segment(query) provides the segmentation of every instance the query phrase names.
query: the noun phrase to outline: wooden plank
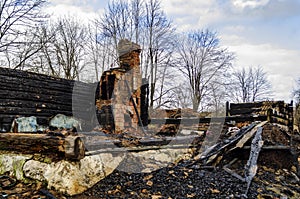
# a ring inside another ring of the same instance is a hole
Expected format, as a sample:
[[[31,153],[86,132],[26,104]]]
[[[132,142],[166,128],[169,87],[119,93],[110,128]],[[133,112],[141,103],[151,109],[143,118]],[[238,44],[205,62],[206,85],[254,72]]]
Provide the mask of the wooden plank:
[[[63,89],[68,88],[73,88],[73,84],[74,83],[70,82],[66,84],[62,84],[59,82],[43,80],[36,80],[28,78],[18,77],[8,76],[0,75],[0,81],[2,85],[6,83],[4,82],[7,82],[11,84],[18,84],[26,86],[31,86],[43,87],[48,89],[51,87],[55,90],[59,90],[63,91]],[[39,83],[35,85],[33,83]]]
[[[52,108],[44,107],[17,107],[19,106],[13,107],[7,107],[9,106],[0,107],[0,117],[4,117],[4,115],[8,115],[6,116],[13,115],[23,115],[42,116],[46,116],[49,114],[55,114],[55,115],[59,113],[64,114],[72,115],[73,112],[79,113],[84,115],[88,115],[92,114],[93,109],[93,106],[88,104],[84,104],[80,107],[76,106],[70,107],[58,105],[57,107],[53,106]]]
[[[171,144],[169,143],[177,145],[180,144],[190,144],[193,140],[197,138],[201,138],[201,136],[197,135],[190,135],[188,136],[182,136],[170,137],[152,138],[143,138],[138,142],[143,146],[164,145]]]

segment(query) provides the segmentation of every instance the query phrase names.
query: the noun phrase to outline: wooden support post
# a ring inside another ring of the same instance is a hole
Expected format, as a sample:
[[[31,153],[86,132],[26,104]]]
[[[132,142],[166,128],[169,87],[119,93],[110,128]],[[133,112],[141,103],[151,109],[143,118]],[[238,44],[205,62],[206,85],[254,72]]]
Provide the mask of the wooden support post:
[[[230,108],[230,104],[229,101],[226,101],[226,116],[229,116],[230,112],[229,114],[230,109],[229,111]]]
[[[267,122],[268,120],[271,124],[272,123],[272,119],[273,111],[272,109],[268,109],[267,114]]]
[[[293,101],[292,99],[289,105],[289,114],[288,112],[289,118],[289,123],[288,127],[291,132],[293,132],[294,128],[294,114],[293,110],[294,112],[293,105]]]

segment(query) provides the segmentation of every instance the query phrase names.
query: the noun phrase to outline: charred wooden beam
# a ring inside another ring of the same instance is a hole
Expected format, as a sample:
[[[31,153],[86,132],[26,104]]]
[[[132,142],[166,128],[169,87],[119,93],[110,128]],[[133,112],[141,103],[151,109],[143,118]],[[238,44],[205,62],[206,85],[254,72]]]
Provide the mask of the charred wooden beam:
[[[140,109],[142,122],[144,126],[147,126],[149,122],[149,114],[148,110],[149,102],[148,95],[149,97],[149,83],[147,79],[145,78],[142,79],[141,94],[141,105]]]
[[[71,159],[75,159],[77,160],[82,159],[85,149],[82,141],[79,136],[69,136],[65,137],[61,136],[56,136],[44,134],[17,133],[0,133],[0,150],[22,152],[20,153],[31,154],[38,153],[51,155],[50,154],[57,155]]]
[[[212,120],[212,118],[172,118],[160,119],[154,118],[150,120],[150,124],[184,124],[188,125],[197,124],[210,123]],[[243,122],[250,121],[248,122],[261,121],[265,121],[267,120],[267,116],[228,116],[230,117],[225,117],[225,122],[235,121],[236,122]],[[224,122],[224,118],[222,117],[218,118],[213,118],[213,121],[216,122]]]
[[[191,144],[192,146],[193,141],[198,138],[202,137],[198,135],[191,135],[189,136],[165,137],[143,137],[136,140],[138,141],[133,141],[134,148],[135,147],[149,147],[149,149],[157,147],[166,146],[179,146],[182,148],[188,148]],[[105,151],[106,149],[119,148],[124,148],[122,149],[118,149],[115,151],[125,151],[122,140],[123,141],[127,139],[117,139],[104,135],[97,135],[97,132],[94,136],[93,133],[80,133],[84,138],[84,143],[88,151],[94,151],[101,150]],[[130,145],[130,141],[128,141],[129,146]],[[132,147],[126,147],[129,149]]]

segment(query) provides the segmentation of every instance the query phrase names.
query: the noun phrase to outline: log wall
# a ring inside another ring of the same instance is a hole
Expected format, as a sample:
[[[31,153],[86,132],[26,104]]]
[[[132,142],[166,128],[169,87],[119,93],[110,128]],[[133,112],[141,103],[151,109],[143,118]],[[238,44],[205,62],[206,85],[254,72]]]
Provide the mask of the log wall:
[[[272,122],[282,124],[288,126],[292,131],[293,127],[293,101],[290,102],[292,103],[286,103],[283,101],[261,101],[263,102],[243,103],[231,103],[227,102],[226,105],[226,116],[252,116],[256,115],[263,116],[267,116],[269,121]]]
[[[68,116],[74,116],[83,120],[84,127],[89,128],[93,122],[95,123],[94,115],[95,111],[95,94],[98,83],[91,84],[59,78],[28,72],[18,70],[14,70],[6,68],[0,68],[0,132],[9,132],[10,130],[13,119],[17,117],[21,117],[36,116],[39,125],[48,125],[49,119],[57,114],[64,114]]]

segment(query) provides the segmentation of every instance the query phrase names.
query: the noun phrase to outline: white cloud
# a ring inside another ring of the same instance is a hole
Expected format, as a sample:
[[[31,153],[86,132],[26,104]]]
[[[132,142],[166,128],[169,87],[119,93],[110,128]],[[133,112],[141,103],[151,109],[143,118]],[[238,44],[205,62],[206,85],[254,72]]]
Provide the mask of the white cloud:
[[[264,6],[269,3],[269,0],[232,0],[232,4],[239,9],[243,9],[249,7],[247,8],[251,8],[253,9],[259,7]]]
[[[188,1],[178,0],[163,0],[162,3],[163,8],[168,16],[169,16],[173,19],[175,23],[181,25],[178,27],[182,30],[185,30],[190,29],[194,27],[195,29],[195,25],[201,24],[202,26],[203,27],[211,22],[216,20],[218,21],[221,16],[219,16],[219,12],[217,8],[217,1],[215,0],[206,1],[192,0]]]
[[[96,11],[89,6],[84,6],[82,7],[78,6],[72,4],[75,3],[71,1],[71,0],[67,1],[64,1],[64,3],[54,4],[50,6],[45,9],[45,12],[50,15],[52,19],[56,19],[60,17],[67,16],[65,15],[75,16],[79,19],[84,23],[87,23],[96,18],[102,13],[105,11],[102,9],[100,9]],[[54,3],[56,0],[52,0]],[[61,1],[57,1],[57,2],[62,2]]]
[[[104,13],[104,9],[106,6],[108,2],[108,0],[103,0],[99,1],[95,0],[63,0],[65,1],[57,0],[49,0],[49,5],[46,9],[46,13],[50,14],[53,18],[56,18],[61,16],[70,15],[76,16],[84,22],[87,22],[94,19],[94,18],[99,16]]]
[[[246,41],[242,38],[232,37],[227,39],[227,45],[230,50],[236,53],[237,58],[235,63],[235,67],[240,68],[238,67],[260,66],[267,72],[268,78],[272,85],[274,93],[273,96],[275,100],[282,100],[289,101],[291,98],[291,94],[294,84],[295,80],[300,77],[300,71],[298,68],[297,63],[300,63],[300,52],[298,51],[280,48],[275,47],[270,44],[262,44],[258,45],[246,43],[246,42],[238,44],[239,43],[230,42],[230,39],[238,39],[241,41]]]

